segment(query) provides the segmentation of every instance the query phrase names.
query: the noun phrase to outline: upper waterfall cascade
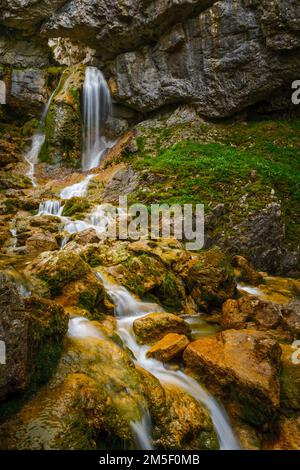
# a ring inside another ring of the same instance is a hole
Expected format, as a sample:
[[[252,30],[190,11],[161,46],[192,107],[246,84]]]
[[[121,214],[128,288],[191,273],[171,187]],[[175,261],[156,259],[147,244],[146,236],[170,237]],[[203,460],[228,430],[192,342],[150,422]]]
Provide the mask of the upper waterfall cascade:
[[[83,143],[82,170],[89,170],[99,165],[101,158],[107,150],[113,144],[105,136],[103,132],[106,123],[112,113],[112,103],[110,91],[107,83],[101,71],[94,67],[90,66],[86,68],[83,90],[83,113],[84,117],[83,132]]]

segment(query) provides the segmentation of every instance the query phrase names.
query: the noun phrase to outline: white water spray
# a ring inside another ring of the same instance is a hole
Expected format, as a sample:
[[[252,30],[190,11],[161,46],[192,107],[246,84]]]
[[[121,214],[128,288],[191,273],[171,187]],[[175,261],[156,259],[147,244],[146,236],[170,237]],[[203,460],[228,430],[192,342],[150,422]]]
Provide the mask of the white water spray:
[[[83,143],[83,147],[82,166],[83,170],[88,170],[99,165],[101,158],[108,148],[112,147],[112,142],[108,141],[103,134],[103,129],[112,111],[112,104],[110,92],[108,85],[102,73],[96,67],[87,67],[86,69],[83,90],[84,116]]]
[[[35,166],[38,162],[38,158],[45,140],[45,136],[44,132],[40,131],[36,131],[32,138],[31,146],[29,150],[24,157],[26,161],[29,165],[29,168],[26,174],[30,179],[34,188],[37,184],[34,176],[35,170]],[[59,88],[61,80],[60,80],[58,85],[50,96],[44,108],[40,121],[40,127],[44,128],[45,123],[48,112],[53,98]]]

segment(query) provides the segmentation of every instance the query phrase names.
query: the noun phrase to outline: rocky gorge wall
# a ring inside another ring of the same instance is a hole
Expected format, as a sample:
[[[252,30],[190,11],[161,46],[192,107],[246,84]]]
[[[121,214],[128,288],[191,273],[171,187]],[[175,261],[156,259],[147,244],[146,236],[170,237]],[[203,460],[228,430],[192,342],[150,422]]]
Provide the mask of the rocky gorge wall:
[[[103,69],[110,84],[114,100],[137,112],[135,119],[140,120],[147,113],[159,110],[168,105],[178,105],[182,103],[194,103],[201,115],[210,118],[222,118],[231,116],[261,102],[266,112],[289,110],[291,82],[298,78],[300,66],[300,9],[299,2],[291,0],[258,1],[254,0],[182,0],[171,1],[161,0],[151,1],[147,0],[121,1],[89,0],[57,1],[52,2],[44,1],[38,2],[4,1],[0,2],[0,77],[7,82],[8,104],[14,107],[25,107],[38,110],[49,94],[49,66],[82,62],[94,64]],[[48,39],[52,40],[52,50],[47,43]]]

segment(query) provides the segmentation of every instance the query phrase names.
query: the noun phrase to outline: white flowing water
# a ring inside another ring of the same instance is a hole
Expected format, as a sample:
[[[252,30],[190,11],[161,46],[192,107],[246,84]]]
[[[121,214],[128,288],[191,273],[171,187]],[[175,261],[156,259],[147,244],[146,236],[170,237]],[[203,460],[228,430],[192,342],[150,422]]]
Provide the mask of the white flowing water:
[[[62,214],[64,206],[62,205],[60,201],[54,200],[48,200],[40,203],[38,212],[37,216],[47,215],[51,215],[60,217]]]
[[[209,410],[220,444],[220,449],[225,450],[240,450],[240,445],[232,430],[229,419],[222,405],[215,400],[196,380],[180,371],[167,370],[162,363],[154,359],[150,359],[146,357],[148,347],[139,345],[135,339],[132,329],[133,321],[147,313],[162,311],[162,308],[155,304],[141,302],[137,300],[123,287],[110,283],[102,274],[98,273],[104,284],[104,286],[115,305],[115,312],[118,318],[118,333],[126,345],[133,353],[137,364],[147,370],[162,382],[176,385],[187,392],[202,404]],[[141,433],[142,437],[147,431],[146,420],[139,425],[143,427]],[[148,442],[152,442],[148,432]]]
[[[87,195],[88,187],[90,180],[96,175],[87,175],[83,180],[78,183],[65,187],[60,193],[60,197],[63,199],[70,199],[74,197],[84,197]]]
[[[35,172],[35,166],[38,162],[38,158],[45,140],[45,135],[42,131],[37,131],[32,138],[31,146],[29,150],[24,157],[26,161],[29,165],[29,168],[26,174],[30,179],[34,188],[37,184],[34,176]],[[58,85],[49,98],[45,106],[40,120],[40,125],[42,129],[44,127],[46,118],[53,98],[59,88],[61,79],[58,84]]]
[[[42,147],[45,141],[45,136],[42,132],[37,132],[37,133],[33,135],[30,150],[26,153],[24,157],[29,166],[29,168],[26,174],[30,179],[34,188],[37,184],[36,179],[34,176],[35,172],[35,166],[38,162],[38,158]]]
[[[84,171],[98,166],[105,151],[114,144],[107,140],[103,134],[103,130],[108,119],[112,112],[112,102],[109,87],[101,71],[94,67],[86,67],[85,78],[83,89],[84,120],[83,137],[83,144],[82,167]]]
[[[99,331],[99,329],[94,326],[89,320],[84,317],[74,317],[69,320],[69,323],[67,336],[70,337],[79,338],[94,337],[102,339],[104,339],[104,335]]]
[[[258,288],[257,287],[253,287],[246,285],[237,284],[237,289],[245,292],[251,295],[258,296],[259,298],[262,294],[262,291]]]

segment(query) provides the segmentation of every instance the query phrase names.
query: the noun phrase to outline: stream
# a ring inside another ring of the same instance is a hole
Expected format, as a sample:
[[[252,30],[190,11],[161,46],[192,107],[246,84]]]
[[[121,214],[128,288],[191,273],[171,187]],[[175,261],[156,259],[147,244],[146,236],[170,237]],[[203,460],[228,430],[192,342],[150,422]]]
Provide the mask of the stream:
[[[200,385],[197,381],[180,370],[173,370],[157,360],[146,358],[148,346],[142,346],[137,343],[132,327],[134,320],[148,313],[164,311],[159,305],[143,302],[137,299],[123,287],[111,282],[104,273],[99,271],[97,275],[101,280],[109,296],[114,304],[118,335],[133,354],[135,363],[154,375],[162,383],[176,385],[192,396],[210,412],[221,450],[240,450],[240,444],[235,436],[226,412],[222,405]],[[114,144],[106,140],[101,130],[105,122],[111,113],[112,104],[108,86],[101,72],[92,67],[87,67],[83,93],[84,115],[82,169],[87,170],[97,167],[105,151]],[[63,230],[69,234],[62,239],[61,250],[65,247],[69,240],[71,235],[93,227],[100,236],[113,220],[105,204],[94,207],[91,212],[85,215],[84,220],[76,220],[63,216],[64,201],[74,197],[87,197],[89,183],[95,174],[88,174],[79,182],[63,188],[56,199],[47,200],[40,203],[37,216],[55,216],[61,218]],[[131,423],[131,428],[134,436],[137,449],[149,450],[153,449],[151,416],[148,409],[141,409],[141,420]],[[104,338],[103,334],[88,320],[83,317],[74,317],[69,320],[68,337],[85,338],[88,342],[90,337]],[[41,132],[37,132],[32,139],[32,145],[25,158],[29,165],[28,175],[31,179],[33,186],[38,186],[34,173],[40,151],[46,136]],[[211,333],[205,321],[190,319],[189,322],[197,337]],[[44,124],[55,91],[49,99],[41,119],[41,124]],[[15,230],[12,226],[12,235],[16,237]]]

